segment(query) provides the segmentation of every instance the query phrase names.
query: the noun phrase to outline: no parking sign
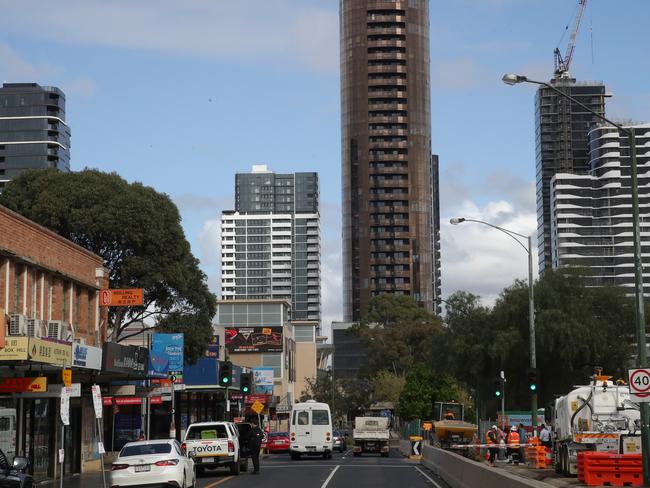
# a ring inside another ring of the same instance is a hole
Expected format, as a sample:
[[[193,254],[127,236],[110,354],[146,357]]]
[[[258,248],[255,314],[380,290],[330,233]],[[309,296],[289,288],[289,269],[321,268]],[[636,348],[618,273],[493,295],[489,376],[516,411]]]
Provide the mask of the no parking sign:
[[[631,400],[637,402],[650,402],[650,369],[641,368],[637,369],[629,369],[629,380]]]

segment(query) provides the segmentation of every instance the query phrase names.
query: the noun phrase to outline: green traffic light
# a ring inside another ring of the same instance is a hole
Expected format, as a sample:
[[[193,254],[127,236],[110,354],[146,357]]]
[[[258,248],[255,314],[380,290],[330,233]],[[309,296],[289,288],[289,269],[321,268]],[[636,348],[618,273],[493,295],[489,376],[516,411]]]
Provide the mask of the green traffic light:
[[[496,391],[495,393],[496,397],[500,397],[501,396],[501,392],[500,391]]]
[[[248,387],[244,387],[243,390],[244,393],[247,393],[249,391]]]
[[[222,380],[223,383],[227,383],[229,382],[228,378],[224,377]]]
[[[535,384],[531,384],[530,386],[530,390],[532,391],[536,391],[536,387],[537,388]]]

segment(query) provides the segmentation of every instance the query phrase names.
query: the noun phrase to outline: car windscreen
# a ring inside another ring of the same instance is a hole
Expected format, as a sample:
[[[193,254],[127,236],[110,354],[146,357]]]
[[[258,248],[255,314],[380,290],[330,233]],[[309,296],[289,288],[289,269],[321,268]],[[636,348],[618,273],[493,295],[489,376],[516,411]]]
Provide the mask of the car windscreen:
[[[221,424],[215,424],[217,425],[194,426],[190,426],[185,439],[188,440],[202,440],[225,439],[229,438],[225,425]]]
[[[118,457],[141,456],[146,455],[167,454],[171,452],[171,444],[167,443],[160,443],[156,444],[151,444],[129,445],[125,446],[120,453]]]
[[[329,425],[329,412],[326,410],[312,410],[312,425]]]

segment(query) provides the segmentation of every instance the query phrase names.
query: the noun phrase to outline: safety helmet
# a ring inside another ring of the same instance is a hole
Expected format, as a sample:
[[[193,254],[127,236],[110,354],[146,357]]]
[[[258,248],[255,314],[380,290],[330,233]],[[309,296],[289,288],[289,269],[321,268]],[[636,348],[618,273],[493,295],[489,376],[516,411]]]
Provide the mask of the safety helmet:
[[[496,430],[497,428],[497,426],[496,425],[492,425],[491,429]]]
[[[516,426],[512,426],[510,430],[513,432],[516,432],[517,430]]]

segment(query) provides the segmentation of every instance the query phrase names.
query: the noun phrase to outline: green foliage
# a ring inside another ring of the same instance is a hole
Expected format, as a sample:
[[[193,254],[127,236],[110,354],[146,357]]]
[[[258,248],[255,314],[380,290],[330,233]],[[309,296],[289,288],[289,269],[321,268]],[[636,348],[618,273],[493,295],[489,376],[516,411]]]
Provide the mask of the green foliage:
[[[372,378],[371,382],[373,391],[373,402],[391,402],[396,405],[398,402],[406,381],[406,377],[397,375],[389,371],[384,370],[379,372]]]
[[[318,374],[316,378],[305,378],[307,388],[301,392],[300,399],[303,402],[310,399],[326,403],[330,406],[334,416],[339,417],[346,415],[353,417],[362,412],[370,405],[370,395],[371,387],[369,382],[365,380],[356,378],[346,379],[333,379],[331,374]]]
[[[1,204],[52,230],[102,257],[109,272],[110,288],[144,288],[144,307],[117,308],[109,310],[109,328],[118,342],[128,337],[123,332],[130,324],[150,318],[157,318],[166,331],[185,332],[187,341],[186,356],[190,361],[197,359],[208,342],[207,338],[211,331],[211,320],[216,310],[216,299],[207,287],[205,275],[201,272],[184,235],[178,210],[169,197],[139,183],[129,183],[114,173],[110,174],[88,169],[80,172],[63,173],[50,169],[27,171],[9,183],[0,197]]]
[[[397,376],[403,376],[415,362],[429,362],[433,345],[441,333],[442,325],[439,318],[420,307],[412,297],[386,294],[371,298],[368,311],[357,330],[367,354],[367,363],[362,375],[366,377],[372,377],[378,372],[384,370],[390,371]]]
[[[432,404],[434,400],[434,385],[433,387],[434,376],[431,370],[423,364],[419,363],[415,363],[411,368],[406,376],[406,380],[405,385],[401,393],[397,409],[398,416],[403,420],[424,419],[428,419],[432,417]]]

